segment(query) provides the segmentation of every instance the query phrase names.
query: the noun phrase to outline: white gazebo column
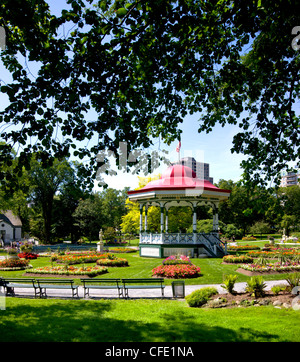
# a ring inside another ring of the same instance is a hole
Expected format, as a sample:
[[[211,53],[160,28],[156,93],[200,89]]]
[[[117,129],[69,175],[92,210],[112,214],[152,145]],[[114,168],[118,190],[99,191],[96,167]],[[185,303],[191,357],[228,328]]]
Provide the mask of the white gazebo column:
[[[145,231],[146,233],[148,229],[147,225],[148,227],[147,222],[147,214],[148,208],[146,204],[145,206],[145,218],[144,225]]]
[[[142,233],[143,219],[143,204],[140,204],[140,220],[139,224],[140,228],[140,233]]]
[[[219,225],[218,220],[218,208],[216,205],[213,209],[213,231],[217,232],[218,230]]]
[[[219,226],[218,213],[218,208],[216,209],[215,220],[215,229],[218,233]]]
[[[168,232],[168,210],[166,207],[166,212],[165,227],[165,231]]]
[[[161,233],[163,233],[164,227],[164,208],[162,204],[160,204],[161,218],[160,222],[161,226]]]
[[[197,233],[197,217],[196,208],[197,207],[193,206],[193,233]]]

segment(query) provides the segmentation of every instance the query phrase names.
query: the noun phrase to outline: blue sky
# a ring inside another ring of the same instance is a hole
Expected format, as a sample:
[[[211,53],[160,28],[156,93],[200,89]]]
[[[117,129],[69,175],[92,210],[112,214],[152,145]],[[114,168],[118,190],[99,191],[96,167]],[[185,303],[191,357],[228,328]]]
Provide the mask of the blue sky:
[[[238,126],[231,125],[227,125],[223,128],[219,125],[215,126],[209,134],[204,133],[198,134],[198,121],[199,115],[187,116],[180,128],[183,131],[181,137],[181,157],[193,157],[198,161],[209,163],[210,167],[210,176],[213,177],[215,183],[222,179],[237,181],[241,178],[242,172],[240,165],[245,156],[239,154],[231,153],[233,136],[240,131]],[[122,189],[127,186],[133,189],[138,186],[138,179],[137,175],[131,172],[125,173],[118,171],[116,176],[103,176],[104,180],[110,188]],[[179,154],[175,151],[178,141],[174,142],[169,146],[165,145],[161,140],[156,139],[149,151],[156,151],[165,150],[169,153],[167,156],[171,162],[177,161]],[[61,1],[53,0],[48,0],[51,10],[55,15],[59,15],[62,9],[67,7],[65,0]],[[0,109],[5,107],[8,103],[6,98],[0,94]],[[162,165],[152,173],[155,175],[162,172],[167,168],[167,165]],[[0,78],[5,79],[6,75],[0,62]],[[102,188],[95,187],[95,190],[101,190]],[[114,167],[115,171],[118,168]],[[140,176],[144,176],[142,173]]]
[[[223,128],[218,125],[208,134],[204,133],[198,133],[198,117],[194,115],[192,116],[187,116],[180,128],[183,131],[181,137],[181,146],[180,157],[194,157],[197,161],[209,163],[210,167],[210,177],[213,177],[215,183],[222,179],[237,181],[241,178],[242,172],[240,165],[245,156],[230,152],[233,137],[239,130],[238,126],[228,125]],[[127,186],[132,189],[138,186],[138,177],[130,172],[126,173],[119,171],[118,172],[116,166],[117,176],[103,176],[104,180],[109,187],[120,189]],[[157,139],[149,150],[154,151],[164,150],[168,152],[167,157],[171,162],[178,161],[178,154],[176,151],[177,141],[168,146]],[[153,175],[163,172],[168,166],[163,164],[153,172]],[[145,176],[142,172],[139,176]],[[95,190],[99,189],[96,186]]]

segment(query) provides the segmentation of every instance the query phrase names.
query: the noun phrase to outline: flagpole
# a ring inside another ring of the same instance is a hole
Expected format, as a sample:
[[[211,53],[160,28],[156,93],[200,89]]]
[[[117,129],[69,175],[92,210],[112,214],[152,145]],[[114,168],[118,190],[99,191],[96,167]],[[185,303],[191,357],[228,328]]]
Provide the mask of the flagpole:
[[[181,143],[181,139],[179,138],[178,142],[178,146],[176,148],[177,153],[178,151],[178,163],[180,163],[180,155]]]

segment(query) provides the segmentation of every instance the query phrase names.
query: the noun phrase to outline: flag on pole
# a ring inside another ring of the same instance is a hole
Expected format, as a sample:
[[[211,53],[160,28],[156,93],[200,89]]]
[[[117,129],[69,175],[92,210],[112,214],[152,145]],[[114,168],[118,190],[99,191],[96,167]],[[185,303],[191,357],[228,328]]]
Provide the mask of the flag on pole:
[[[179,142],[176,148],[176,152],[180,152],[181,146],[181,142],[179,139]]]

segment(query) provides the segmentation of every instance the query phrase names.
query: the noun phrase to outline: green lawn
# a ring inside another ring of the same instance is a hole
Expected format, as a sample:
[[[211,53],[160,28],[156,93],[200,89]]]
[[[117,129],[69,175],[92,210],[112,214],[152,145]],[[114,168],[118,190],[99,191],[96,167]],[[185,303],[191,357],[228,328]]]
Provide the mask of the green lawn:
[[[200,277],[191,279],[185,279],[185,285],[218,284],[223,283],[223,276],[227,274],[237,274],[238,278],[237,282],[245,282],[250,278],[237,272],[238,265],[222,265],[222,258],[210,258],[198,259],[191,259],[194,264],[200,267],[201,271]],[[112,267],[108,268],[109,272],[101,276],[104,278],[147,278],[152,276],[152,269],[161,264],[163,259],[139,257],[139,252],[131,253],[114,254],[121,258],[126,258],[129,262],[129,267]],[[50,259],[47,257],[39,257],[38,259],[29,261],[33,267],[33,268],[51,265]],[[22,277],[27,275],[22,271],[0,271],[0,277]],[[264,275],[264,280],[272,280],[283,279],[287,276],[285,274]],[[166,284],[170,285],[173,280],[165,280]],[[80,281],[75,279],[76,284]],[[49,277],[56,277],[53,275],[49,275]],[[94,263],[88,265],[96,265]]]
[[[269,341],[283,342],[300,341],[300,312],[292,310],[283,310],[272,307],[255,307],[226,309],[205,309],[189,308],[185,301],[147,300],[58,300],[52,299],[42,300],[36,299],[6,298],[6,310],[0,310],[0,341],[45,342],[74,342],[78,341],[99,342],[195,342],[232,341],[247,342]]]
[[[258,307],[223,309],[201,309],[189,308],[185,301],[163,300],[73,300],[12,298],[8,296],[6,300],[6,310],[0,310],[0,341],[91,341],[114,342],[130,341],[141,342],[162,342],[225,341],[300,341],[300,312],[292,310],[283,310],[272,307]],[[122,278],[133,277],[150,277],[152,268],[162,263],[162,259],[148,258],[142,258],[136,253],[116,254],[128,259],[130,267],[114,268],[109,268],[109,273],[102,276],[111,278],[118,277]],[[222,283],[224,274],[235,273],[237,265],[221,265],[222,259],[192,259],[193,263],[201,267],[201,274],[199,278],[185,280],[185,284],[207,284]],[[51,264],[48,257],[41,257],[30,262],[34,267],[43,266]],[[2,272],[0,276],[24,276],[24,271]],[[265,276],[265,280],[279,279],[279,275]],[[239,281],[247,281],[248,277],[238,273]],[[284,279],[285,274],[280,274],[280,279]],[[170,284],[172,280],[166,280],[166,284]]]

